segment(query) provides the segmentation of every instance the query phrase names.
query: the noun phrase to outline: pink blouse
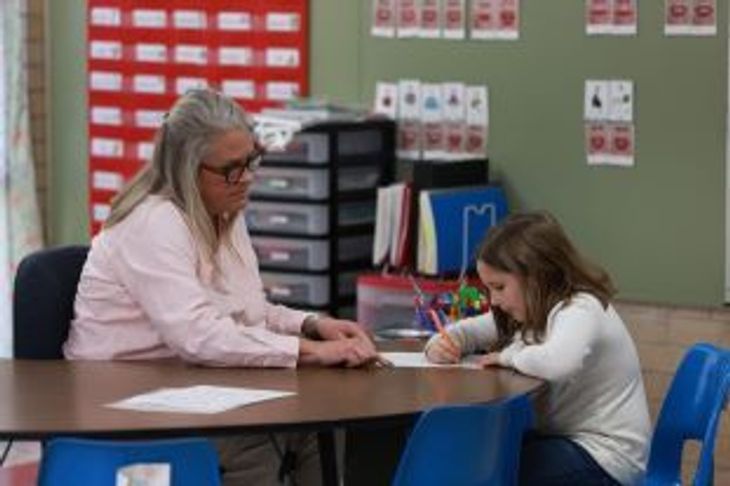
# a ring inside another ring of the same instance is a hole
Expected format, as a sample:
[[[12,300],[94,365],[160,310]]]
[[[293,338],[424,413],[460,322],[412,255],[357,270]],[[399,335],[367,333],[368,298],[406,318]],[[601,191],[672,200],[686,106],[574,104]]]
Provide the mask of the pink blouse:
[[[192,234],[178,209],[170,202],[158,196],[150,196],[120,223],[99,233],[92,242],[91,249],[82,273],[75,302],[75,316],[63,351],[67,359],[130,360],[178,356],[187,361],[214,366],[279,367],[296,367],[299,347],[298,335],[306,313],[267,302],[258,270],[258,264],[242,215],[235,222],[231,247],[222,245],[216,255],[219,271],[201,257]]]

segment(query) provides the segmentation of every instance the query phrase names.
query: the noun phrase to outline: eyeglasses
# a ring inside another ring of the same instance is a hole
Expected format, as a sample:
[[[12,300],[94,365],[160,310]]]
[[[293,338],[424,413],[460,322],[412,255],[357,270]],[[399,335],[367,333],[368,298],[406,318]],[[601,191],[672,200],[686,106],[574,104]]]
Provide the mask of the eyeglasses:
[[[253,172],[257,170],[261,163],[265,150],[261,145],[256,144],[252,152],[244,158],[238,160],[234,160],[222,167],[214,167],[204,163],[200,164],[201,168],[210,172],[223,176],[228,185],[233,185],[239,183],[247,170]]]

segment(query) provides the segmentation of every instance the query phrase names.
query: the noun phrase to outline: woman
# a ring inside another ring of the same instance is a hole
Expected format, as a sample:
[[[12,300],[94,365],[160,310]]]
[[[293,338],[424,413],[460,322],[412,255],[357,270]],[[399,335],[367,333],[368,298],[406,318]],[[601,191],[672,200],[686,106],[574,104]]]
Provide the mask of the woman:
[[[375,347],[357,323],[313,315],[266,302],[257,262],[242,214],[262,151],[252,135],[245,112],[231,99],[213,90],[194,90],[179,99],[157,133],[153,158],[113,201],[111,213],[101,232],[95,237],[80,280],[75,305],[75,315],[64,351],[67,359],[131,360],[173,357],[208,366],[291,367],[303,364],[358,366],[376,358]],[[248,437],[249,441],[224,441],[220,451],[224,468],[228,462],[251,470],[265,462],[268,475],[275,469],[275,461],[262,461],[263,456],[275,457],[273,449],[265,437]],[[310,436],[303,440],[287,440],[309,450],[310,464],[317,457]],[[269,481],[261,475],[239,476],[255,484]],[[230,450],[245,450],[253,461],[244,461]],[[266,454],[253,453],[267,448]]]
[[[520,467],[520,484],[558,485],[569,484],[592,485],[639,484],[645,470],[650,432],[650,423],[639,362],[633,342],[623,322],[610,303],[614,290],[606,272],[585,260],[575,249],[556,220],[548,213],[526,213],[511,216],[489,232],[478,254],[477,270],[489,296],[491,313],[462,320],[449,328],[446,337],[434,336],[426,346],[427,357],[436,362],[454,362],[470,352],[489,351],[480,361],[486,366],[505,366],[547,380],[549,384],[547,395],[537,408],[538,421],[536,433],[527,437],[523,444]]]

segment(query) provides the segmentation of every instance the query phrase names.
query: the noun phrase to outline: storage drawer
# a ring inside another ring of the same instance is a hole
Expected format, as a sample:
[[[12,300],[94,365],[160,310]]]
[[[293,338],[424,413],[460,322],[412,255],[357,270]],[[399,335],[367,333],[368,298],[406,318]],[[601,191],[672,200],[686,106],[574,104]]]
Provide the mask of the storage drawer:
[[[271,149],[264,156],[264,161],[279,162],[290,162],[321,165],[337,159],[341,165],[356,160],[362,161],[364,157],[371,157],[375,160],[384,154],[385,146],[385,132],[382,127],[373,127],[354,130],[342,130],[337,133],[336,154],[330,154],[330,136],[336,136],[332,132],[300,132],[294,135],[291,141],[281,150]]]
[[[264,161],[285,162],[295,162],[315,164],[325,164],[330,160],[329,143],[329,138],[327,133],[297,133],[287,145],[281,150],[272,149],[267,152],[264,157]]]
[[[330,292],[330,276],[289,273],[281,273],[264,271],[260,273],[266,295],[273,301],[286,304],[293,303],[315,306],[324,306],[330,303],[331,299]],[[357,272],[347,272],[339,275],[338,297],[354,295]]]
[[[252,195],[257,196],[266,196],[284,198],[297,198],[324,199],[329,197],[329,178],[328,169],[302,169],[280,168],[269,166],[264,166],[257,171],[256,178],[252,187]],[[338,192],[368,189],[376,187],[379,179],[379,167],[375,166],[342,168],[338,170]]]
[[[330,231],[329,208],[326,204],[307,204],[255,201],[250,201],[245,213],[248,228],[253,231],[274,232],[293,234],[325,235]],[[373,223],[375,211],[374,201],[358,201],[339,204],[339,214],[337,226],[342,227]]]
[[[276,268],[314,270],[325,270],[329,267],[330,245],[329,240],[314,240],[291,238],[283,238],[252,236],[251,240],[261,265]],[[372,235],[365,235],[340,238],[338,242],[338,262],[344,262],[369,258],[372,246]]]

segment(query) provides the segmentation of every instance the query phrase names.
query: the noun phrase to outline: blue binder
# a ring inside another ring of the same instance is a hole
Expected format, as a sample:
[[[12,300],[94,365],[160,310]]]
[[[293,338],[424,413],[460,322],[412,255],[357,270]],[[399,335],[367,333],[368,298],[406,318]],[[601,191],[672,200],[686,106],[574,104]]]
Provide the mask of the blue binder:
[[[508,211],[505,195],[501,187],[492,185],[423,190],[419,193],[419,216],[417,268],[420,273],[427,275],[436,275],[460,272],[475,268],[475,254],[488,229],[503,219]]]

